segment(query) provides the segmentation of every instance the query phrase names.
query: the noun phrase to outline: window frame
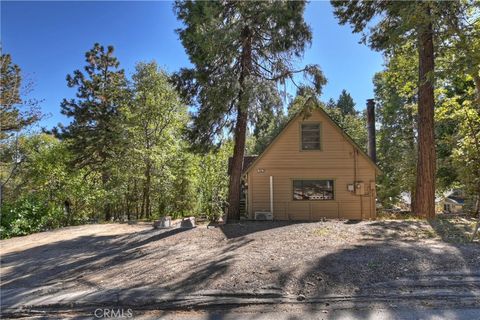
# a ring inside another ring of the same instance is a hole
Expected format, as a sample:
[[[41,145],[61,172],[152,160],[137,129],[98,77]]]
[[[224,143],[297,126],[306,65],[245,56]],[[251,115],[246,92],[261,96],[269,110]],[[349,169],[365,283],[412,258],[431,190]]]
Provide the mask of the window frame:
[[[315,152],[322,151],[323,149],[322,136],[323,136],[322,123],[319,121],[301,121],[299,124],[299,148],[300,152]],[[319,131],[319,148],[317,149],[304,149],[303,146],[303,125],[305,124],[318,124],[319,128],[318,133]]]
[[[332,178],[292,178],[291,181],[291,191],[292,201],[299,201],[297,202],[306,201],[322,201],[320,202],[329,201],[336,201],[336,179]],[[332,189],[333,193],[333,198],[331,199],[295,199],[294,190],[295,192],[295,181],[332,181],[333,185]]]

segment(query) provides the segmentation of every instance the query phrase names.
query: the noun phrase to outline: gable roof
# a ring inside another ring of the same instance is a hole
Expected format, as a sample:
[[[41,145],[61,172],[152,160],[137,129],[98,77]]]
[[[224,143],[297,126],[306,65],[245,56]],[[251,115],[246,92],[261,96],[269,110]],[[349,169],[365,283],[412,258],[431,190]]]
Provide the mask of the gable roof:
[[[462,207],[465,203],[465,199],[457,197],[447,197],[446,196],[445,201],[449,201],[454,203],[456,205],[462,205]]]
[[[256,159],[259,156],[253,155],[246,155],[248,156],[244,156],[242,166],[242,173],[243,175],[246,171]],[[227,171],[228,175],[231,175],[232,167],[233,157],[229,157],[228,162],[228,167]]]
[[[382,172],[378,166],[356,142],[335,122],[321,106],[312,110],[312,112],[319,111],[336,130],[356,149],[360,152],[375,169],[377,173]],[[282,134],[298,117],[303,115],[304,111],[299,111],[290,119],[281,131],[277,134],[263,151],[263,152],[259,154],[243,173],[248,173],[270,148],[278,139]]]

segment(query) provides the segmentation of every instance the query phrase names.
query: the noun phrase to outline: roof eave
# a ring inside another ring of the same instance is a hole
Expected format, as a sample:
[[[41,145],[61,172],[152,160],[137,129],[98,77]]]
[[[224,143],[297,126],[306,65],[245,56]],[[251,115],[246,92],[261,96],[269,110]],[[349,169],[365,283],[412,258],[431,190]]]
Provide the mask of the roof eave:
[[[327,120],[330,121],[337,130],[339,130],[343,137],[355,148],[361,153],[374,168],[377,175],[381,174],[382,172],[378,166],[371,158],[368,154],[364,152],[352,138],[333,120],[324,109],[320,107],[316,109],[314,109],[319,111],[326,116]],[[248,174],[251,168],[253,168],[256,164],[268,150],[275,142],[279,137],[291,124],[298,117],[303,113],[300,111],[288,121],[284,128],[275,136],[262,153],[261,152],[245,172],[244,174]]]

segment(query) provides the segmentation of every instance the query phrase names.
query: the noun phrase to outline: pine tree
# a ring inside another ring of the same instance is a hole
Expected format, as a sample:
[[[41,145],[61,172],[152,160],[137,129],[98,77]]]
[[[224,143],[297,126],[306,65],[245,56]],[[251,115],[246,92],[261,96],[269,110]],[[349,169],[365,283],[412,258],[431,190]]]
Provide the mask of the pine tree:
[[[434,40],[438,38],[438,34],[444,30],[446,21],[450,18],[451,13],[456,11],[461,6],[460,2],[442,2],[420,1],[403,2],[397,1],[357,1],[353,2],[331,1],[334,8],[334,12],[341,24],[350,23],[353,27],[353,31],[359,33],[364,31],[372,20],[377,23],[368,28],[369,34],[364,33],[362,40],[376,50],[384,50],[387,55],[394,54],[397,49],[409,41],[413,41],[416,45],[419,59],[418,68],[418,151],[415,196],[416,200],[415,209],[417,214],[432,219],[435,215],[435,182],[436,160],[434,129],[434,91],[435,53]]]
[[[31,83],[24,83],[21,73],[21,69],[17,64],[13,63],[11,56],[8,54],[1,54],[0,61],[0,139],[7,138],[11,132],[17,132],[37,121],[40,115],[37,109],[37,105],[38,101],[21,98],[23,97],[22,91],[30,91]]]
[[[326,109],[332,109],[337,107],[337,105],[334,99],[332,98],[330,98],[325,105]]]
[[[340,111],[341,111],[342,115],[355,115],[356,113],[355,108],[355,104],[352,97],[351,96],[345,89],[343,89],[337,101],[336,106]]]
[[[21,68],[13,62],[10,54],[1,54],[0,59],[0,151],[0,167],[2,167],[0,171],[0,208],[2,205],[5,187],[12,178],[23,160],[16,156],[4,156],[9,148],[9,140],[14,136],[14,155],[18,152],[17,148],[18,144],[18,133],[36,122],[40,119],[40,113],[38,109],[38,101],[34,99],[28,99],[24,98],[32,89],[33,83],[22,79]]]
[[[69,141],[70,151],[75,155],[74,165],[79,168],[87,168],[92,172],[100,173],[104,191],[108,192],[110,187],[112,162],[120,158],[123,150],[125,133],[121,125],[122,114],[119,109],[128,102],[129,93],[127,87],[127,82],[123,70],[119,69],[119,61],[113,56],[114,49],[111,45],[106,49],[97,43],[85,56],[86,60],[85,73],[79,70],[74,71],[73,75],[67,75],[67,83],[70,88],[77,87],[77,99],[64,99],[61,105],[61,113],[72,118],[72,122],[66,127],[61,126],[56,132],[60,137]],[[104,208],[105,220],[111,220],[112,208],[109,200],[105,200]]]
[[[257,1],[253,2],[231,1],[176,1],[175,8],[178,18],[184,23],[184,27],[178,31],[183,45],[195,68],[183,69],[174,79],[190,104],[198,107],[190,133],[193,144],[197,146],[208,146],[217,141],[217,137],[228,129],[234,132],[234,148],[228,200],[228,220],[239,220],[240,186],[247,128],[248,122],[254,122],[256,113],[266,112],[276,105],[271,101],[278,101],[277,83],[291,79],[296,72],[304,72],[313,78],[315,88],[319,92],[325,82],[324,76],[316,66],[311,65],[295,70],[292,61],[303,53],[306,45],[311,42],[311,30],[304,21],[303,17],[306,1],[289,1],[275,2]]]

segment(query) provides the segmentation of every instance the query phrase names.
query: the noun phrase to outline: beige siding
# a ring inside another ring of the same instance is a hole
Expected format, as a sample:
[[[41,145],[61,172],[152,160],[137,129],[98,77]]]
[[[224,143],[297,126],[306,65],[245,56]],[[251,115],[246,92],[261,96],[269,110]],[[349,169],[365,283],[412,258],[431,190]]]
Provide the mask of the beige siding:
[[[270,182],[269,177],[273,175],[273,186],[274,218],[280,220],[317,220],[324,217],[329,218],[366,219],[375,217],[375,166],[349,142],[345,139],[340,130],[327,119],[322,113],[317,111],[313,113],[311,117],[305,120],[300,117],[292,121],[249,170],[247,179],[248,183],[248,207],[249,213],[252,219],[255,211],[270,211]],[[293,200],[293,183],[294,179],[329,179],[334,180],[334,200]],[[300,125],[302,121],[315,122],[321,122],[321,151],[300,151]],[[363,181],[367,195],[359,196],[347,190],[347,186],[355,181]]]

